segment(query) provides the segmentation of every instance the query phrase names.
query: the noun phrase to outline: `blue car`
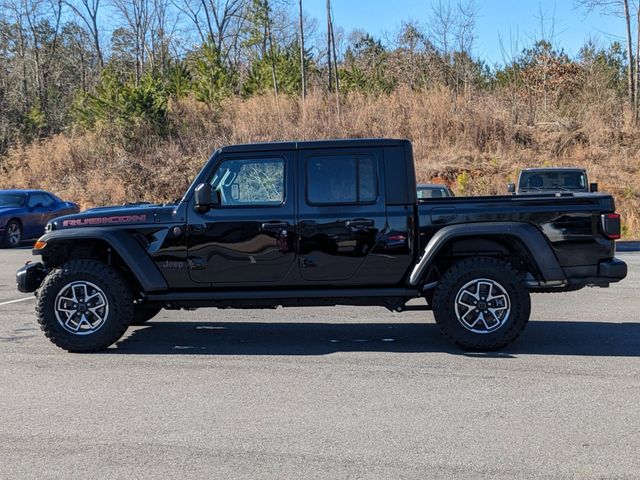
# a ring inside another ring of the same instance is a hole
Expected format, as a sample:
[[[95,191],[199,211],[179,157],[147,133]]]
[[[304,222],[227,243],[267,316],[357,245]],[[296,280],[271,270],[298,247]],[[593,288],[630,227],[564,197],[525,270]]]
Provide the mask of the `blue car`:
[[[0,190],[0,244],[6,248],[18,247],[22,241],[37,238],[43,234],[45,225],[53,218],[64,215],[79,212],[79,206],[72,202],[66,202],[49,192],[38,190]]]

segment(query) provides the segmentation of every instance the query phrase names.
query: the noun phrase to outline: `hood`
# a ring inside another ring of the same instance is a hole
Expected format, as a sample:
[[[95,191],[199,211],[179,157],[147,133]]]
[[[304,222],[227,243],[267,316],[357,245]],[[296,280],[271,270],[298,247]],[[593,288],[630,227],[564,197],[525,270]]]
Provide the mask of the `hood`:
[[[48,224],[46,230],[56,230],[69,228],[107,226],[130,225],[155,223],[155,215],[159,204],[127,204],[129,205],[93,208],[80,213],[58,217]]]

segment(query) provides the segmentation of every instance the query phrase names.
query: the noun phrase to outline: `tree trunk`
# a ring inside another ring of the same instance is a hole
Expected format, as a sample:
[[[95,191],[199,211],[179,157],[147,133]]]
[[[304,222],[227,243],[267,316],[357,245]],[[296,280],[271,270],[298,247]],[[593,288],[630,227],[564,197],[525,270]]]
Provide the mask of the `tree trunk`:
[[[626,28],[627,44],[628,66],[627,72],[628,84],[628,99],[631,110],[632,109],[634,118],[636,117],[635,104],[634,74],[634,63],[633,44],[631,30],[631,23],[629,5],[628,0],[623,0]]]
[[[91,16],[92,23],[93,27],[92,34],[93,38],[93,42],[96,50],[96,54],[98,59],[99,67],[101,70],[104,66],[104,59],[102,51],[100,44],[99,36],[99,32],[97,24],[97,9],[95,14]]]
[[[306,88],[306,80],[305,57],[305,45],[304,34],[303,15],[302,0],[299,0],[299,19],[300,41],[300,57],[301,79],[301,95],[302,107],[303,119],[305,115],[305,98],[307,93]]]
[[[640,52],[640,6],[639,4],[636,10],[636,49],[635,64],[634,87],[634,113],[633,120],[635,125],[639,124],[638,123],[639,117],[639,97],[638,93],[640,70],[640,55],[637,54]]]
[[[271,66],[272,78],[276,103],[276,108],[279,112],[278,99],[278,95],[279,93],[277,77],[276,66],[275,62],[276,60],[271,28],[271,21],[269,13],[269,6],[265,1],[265,21],[266,35],[268,42],[269,53]]]
[[[330,15],[329,19],[330,19],[331,46],[333,54],[334,75],[335,79],[336,103],[338,118],[340,115],[340,101],[339,92],[340,94],[339,85],[339,73],[338,66],[334,32],[332,19]]]
[[[327,50],[328,72],[328,89],[330,93],[332,90],[332,64],[331,31],[331,11],[330,0],[326,0],[327,27]]]

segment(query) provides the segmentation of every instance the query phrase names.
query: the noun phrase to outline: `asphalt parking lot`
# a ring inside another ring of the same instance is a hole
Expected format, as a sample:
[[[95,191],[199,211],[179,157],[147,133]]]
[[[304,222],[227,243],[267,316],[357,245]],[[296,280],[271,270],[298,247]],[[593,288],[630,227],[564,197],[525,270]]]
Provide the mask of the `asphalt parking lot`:
[[[640,478],[640,252],[619,255],[630,264],[630,275],[624,282],[607,289],[589,289],[567,294],[538,294],[533,297],[532,321],[521,339],[506,351],[490,354],[468,354],[450,346],[439,333],[429,312],[394,314],[378,308],[337,308],[163,312],[147,326],[130,329],[126,337],[104,354],[71,355],[49,344],[36,326],[32,299],[14,290],[14,270],[31,256],[29,250],[0,251],[0,478],[234,478],[469,478],[529,479],[533,478],[612,479]]]

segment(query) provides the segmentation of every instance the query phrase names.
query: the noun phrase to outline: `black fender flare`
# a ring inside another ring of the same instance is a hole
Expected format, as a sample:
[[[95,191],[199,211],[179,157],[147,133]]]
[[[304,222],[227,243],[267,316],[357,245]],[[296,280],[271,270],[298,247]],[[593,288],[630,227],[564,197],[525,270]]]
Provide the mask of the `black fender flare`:
[[[443,247],[451,240],[468,237],[490,236],[509,237],[519,240],[526,248],[530,255],[530,261],[537,267],[545,282],[566,282],[566,278],[550,245],[542,232],[534,225],[522,222],[483,222],[481,223],[468,223],[445,226],[436,232],[427,245],[411,273],[409,280],[410,285],[417,285],[422,277]]]
[[[74,229],[55,230],[46,233],[38,240],[47,244],[42,248],[33,250],[33,255],[47,255],[50,250],[61,244],[78,241],[102,241],[106,243],[119,255],[138,281],[144,292],[167,290],[168,284],[149,254],[131,234],[123,229],[78,228]]]

